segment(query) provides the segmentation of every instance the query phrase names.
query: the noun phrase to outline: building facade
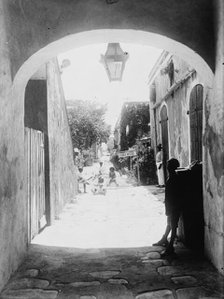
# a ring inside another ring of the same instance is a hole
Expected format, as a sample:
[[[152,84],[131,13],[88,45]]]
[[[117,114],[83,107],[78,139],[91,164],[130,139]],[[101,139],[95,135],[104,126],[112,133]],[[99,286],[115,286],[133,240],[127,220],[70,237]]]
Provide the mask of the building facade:
[[[202,117],[206,94],[208,87],[196,71],[184,61],[176,56],[163,52],[149,77],[150,93],[150,111],[152,135],[152,139],[154,143],[154,149],[160,142],[163,146],[165,161],[171,157],[175,157],[179,160],[182,167],[185,167],[195,160],[202,161],[202,139],[203,121]]]
[[[183,211],[179,226],[179,235],[186,245],[198,250],[204,250],[204,239],[205,221],[208,211],[203,209],[204,203],[202,187],[202,173],[204,157],[203,156],[203,117],[205,106],[205,100],[208,95],[208,87],[201,76],[197,73],[195,69],[178,57],[169,53],[164,51],[159,58],[149,76],[150,100],[150,108],[152,143],[155,151],[158,145],[162,143],[164,177],[167,178],[168,174],[166,168],[167,160],[174,157],[180,161],[180,167],[184,169],[178,173],[182,181],[182,192]]]

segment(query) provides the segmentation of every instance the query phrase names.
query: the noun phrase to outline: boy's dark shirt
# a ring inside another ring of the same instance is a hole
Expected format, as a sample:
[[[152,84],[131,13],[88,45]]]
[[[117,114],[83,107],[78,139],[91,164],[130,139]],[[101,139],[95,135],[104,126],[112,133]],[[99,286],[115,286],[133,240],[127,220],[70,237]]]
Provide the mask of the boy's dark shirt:
[[[179,213],[181,210],[181,192],[180,187],[181,189],[180,182],[178,175],[175,173],[171,175],[168,178],[166,182],[165,191],[165,211],[167,216],[172,214],[175,213]]]

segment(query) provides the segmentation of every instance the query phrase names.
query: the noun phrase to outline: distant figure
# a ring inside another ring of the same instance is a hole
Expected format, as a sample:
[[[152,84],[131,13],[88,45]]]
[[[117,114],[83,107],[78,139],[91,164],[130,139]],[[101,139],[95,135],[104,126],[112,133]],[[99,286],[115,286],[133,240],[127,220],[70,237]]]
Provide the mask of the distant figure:
[[[119,160],[119,155],[118,157],[117,151],[114,151],[112,155],[111,156],[110,161],[113,165],[116,171],[118,171],[120,174],[122,166]]]
[[[79,169],[82,169],[84,166],[84,159],[82,151],[80,151],[79,155],[78,153],[77,161],[77,165]]]
[[[83,187],[84,193],[88,193],[86,191],[86,185],[88,184],[85,178],[84,177],[83,172],[83,168],[80,167],[78,170],[79,170],[78,179],[78,193],[81,193],[80,186],[80,184],[83,184]]]
[[[182,204],[181,203],[181,192],[180,187],[179,178],[176,172],[176,170],[180,165],[178,160],[172,157],[167,163],[168,177],[165,188],[165,210],[167,217],[167,224],[165,232],[161,240],[153,244],[153,246],[164,246],[166,247],[165,251],[161,254],[162,258],[170,254],[174,253],[174,248],[173,246],[176,235],[176,231],[178,226],[178,223],[180,216]],[[171,230],[171,238],[169,243],[167,239],[170,232]]]
[[[97,175],[101,175],[105,177],[106,174],[107,176],[106,170],[102,161],[100,161],[99,164],[98,172]]]
[[[158,181],[158,185],[156,186],[160,187],[164,187],[164,176],[163,161],[163,157],[162,146],[160,143],[157,147],[156,161],[157,171]]]
[[[99,170],[99,174],[101,174],[102,175],[104,171],[103,164],[103,162],[100,162],[99,165],[100,165]]]
[[[79,150],[76,148],[74,148],[73,159],[74,157],[74,164],[77,165],[78,165],[78,160]]]
[[[105,181],[103,175],[99,172],[96,176],[95,174],[95,178],[92,190],[93,194],[102,194],[106,195]]]
[[[116,180],[116,175],[114,167],[110,167],[109,172],[109,180],[108,187],[111,183],[115,183],[116,186],[118,186],[118,184]]]

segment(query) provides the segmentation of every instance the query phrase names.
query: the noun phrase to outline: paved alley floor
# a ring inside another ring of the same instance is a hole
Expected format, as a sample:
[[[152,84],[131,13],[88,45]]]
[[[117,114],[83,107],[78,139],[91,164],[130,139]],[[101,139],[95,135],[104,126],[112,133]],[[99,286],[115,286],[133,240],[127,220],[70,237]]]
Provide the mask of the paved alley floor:
[[[16,273],[12,277],[0,296],[1,299],[38,299],[42,298],[51,299],[63,299],[67,298],[80,299],[133,299],[163,298],[170,299],[224,298],[224,278],[200,255],[190,252],[180,244],[176,244],[176,254],[167,259],[162,259],[160,254],[163,249],[162,247],[153,247],[152,243],[160,238],[164,230],[166,222],[163,203],[163,190],[159,190],[154,187],[132,186],[126,182],[126,177],[118,177],[119,187],[109,187],[106,195],[92,195],[89,189],[87,194],[81,194],[71,203],[66,206],[60,217],[53,226],[47,228],[33,240],[26,258]]]
[[[34,239],[33,243],[52,246],[57,246],[81,248],[123,248],[147,246],[159,239],[165,230],[166,222],[164,215],[164,205],[144,187],[127,187],[121,186],[116,188],[111,187],[107,192],[106,196],[102,195],[82,194],[72,203],[67,205],[60,217],[53,226],[47,228],[39,235]]]

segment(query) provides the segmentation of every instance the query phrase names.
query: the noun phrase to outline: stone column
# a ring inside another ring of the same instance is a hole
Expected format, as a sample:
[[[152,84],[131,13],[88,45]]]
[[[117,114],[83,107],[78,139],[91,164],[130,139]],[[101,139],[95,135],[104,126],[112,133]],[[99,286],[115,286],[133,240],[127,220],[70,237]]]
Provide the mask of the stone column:
[[[26,166],[24,158],[24,104],[23,97],[19,97],[13,88],[12,83],[12,61],[10,56],[9,41],[8,37],[10,36],[7,25],[8,12],[6,6],[6,1],[0,0],[0,55],[1,59],[0,68],[0,291],[10,276],[17,268],[26,250],[27,244],[27,209],[26,186]]]
[[[213,89],[209,92],[205,102],[204,112],[205,111],[204,119],[205,123],[203,143],[204,141],[204,168],[203,172],[204,180],[204,207],[205,229],[205,247],[206,255],[210,258],[212,262],[219,271],[224,274],[224,64],[224,47],[223,43],[224,39],[224,4],[223,0],[218,0],[215,2],[216,10],[216,14],[215,18],[216,26],[216,62],[215,75]]]

